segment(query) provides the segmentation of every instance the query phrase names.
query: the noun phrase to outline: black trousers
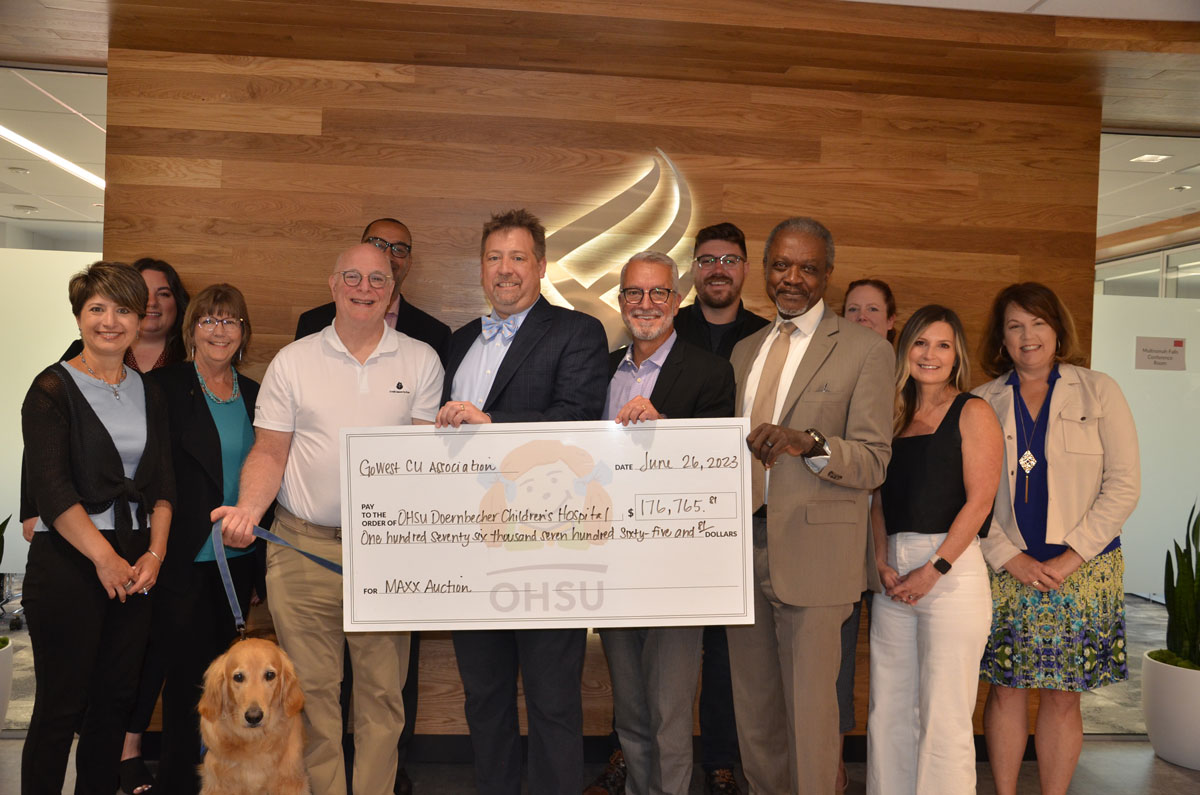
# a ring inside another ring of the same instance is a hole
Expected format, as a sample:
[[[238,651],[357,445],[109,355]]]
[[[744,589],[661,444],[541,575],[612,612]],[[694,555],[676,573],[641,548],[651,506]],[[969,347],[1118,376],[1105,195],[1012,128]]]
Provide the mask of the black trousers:
[[[34,707],[22,754],[21,795],[58,795],[62,790],[70,748],[78,728],[79,740],[76,752],[76,795],[111,795],[118,788],[120,756],[126,722],[131,711],[150,624],[151,601],[140,593],[128,597],[124,603],[109,597],[97,578],[94,565],[55,531],[36,533],[30,547],[22,596],[34,655],[35,689]],[[146,548],[148,532],[139,547],[117,551],[132,565]],[[104,532],[105,537],[117,548],[113,532]]]
[[[160,615],[157,625],[163,628],[164,668],[162,749],[157,790],[172,795],[193,795],[199,792],[200,781],[196,770],[202,758],[197,707],[203,689],[203,676],[209,664],[224,652],[237,637],[236,627],[216,562],[192,563],[189,582],[159,588],[157,597],[161,602],[156,608]],[[231,577],[243,615],[248,611],[255,570],[253,554],[228,559]]]
[[[701,759],[702,767],[707,773],[719,769],[735,767],[739,759],[739,750],[733,701],[728,645],[725,626],[706,626],[703,635],[703,649],[699,711]]]
[[[523,683],[529,726],[528,792],[532,795],[561,795],[579,791],[582,786],[583,762],[581,679],[586,645],[586,629],[555,629],[551,630],[497,630],[457,631],[452,634],[459,670],[466,696],[465,709],[473,748],[477,791],[482,795],[518,795],[521,791],[521,742],[516,699],[518,670]]]

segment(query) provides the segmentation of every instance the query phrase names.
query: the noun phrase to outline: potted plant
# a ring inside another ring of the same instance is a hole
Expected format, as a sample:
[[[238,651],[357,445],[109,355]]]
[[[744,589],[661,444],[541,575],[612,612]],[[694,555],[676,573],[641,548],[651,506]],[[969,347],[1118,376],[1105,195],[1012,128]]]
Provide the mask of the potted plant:
[[[1168,762],[1200,771],[1200,666],[1200,516],[1193,505],[1185,530],[1183,548],[1175,541],[1173,553],[1168,552],[1166,558],[1164,594],[1168,616],[1167,648],[1147,652],[1143,661],[1142,696],[1147,733],[1156,754]]]

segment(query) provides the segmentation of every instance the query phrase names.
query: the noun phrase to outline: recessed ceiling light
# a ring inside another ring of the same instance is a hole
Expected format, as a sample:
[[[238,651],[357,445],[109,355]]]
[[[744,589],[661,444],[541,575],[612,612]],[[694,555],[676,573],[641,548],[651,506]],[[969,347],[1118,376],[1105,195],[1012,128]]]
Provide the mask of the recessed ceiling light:
[[[8,167],[8,172],[18,175],[28,175],[31,171],[27,168],[13,166]]]
[[[39,213],[39,208],[35,206],[22,204],[13,205],[13,210],[28,215]]]
[[[1192,189],[1192,186],[1188,185],[1179,185],[1168,188],[1172,191],[1180,192]]]
[[[1129,162],[1144,163],[1158,163],[1170,158],[1172,155],[1143,154],[1143,155],[1130,159]]]

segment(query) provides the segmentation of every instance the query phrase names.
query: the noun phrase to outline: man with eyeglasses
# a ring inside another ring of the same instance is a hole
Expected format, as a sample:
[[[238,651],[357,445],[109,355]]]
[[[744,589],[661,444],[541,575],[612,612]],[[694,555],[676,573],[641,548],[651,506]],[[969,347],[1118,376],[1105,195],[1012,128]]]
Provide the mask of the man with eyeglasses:
[[[728,359],[735,344],[769,323],[767,319],[747,311],[741,301],[741,292],[749,269],[744,233],[732,223],[724,222],[698,230],[695,240],[692,272],[696,294],[695,303],[680,309],[675,322],[676,330],[683,339]]]
[[[242,470],[237,506],[218,507],[210,518],[221,521],[226,544],[243,548],[253,541],[252,531],[273,499],[278,499],[272,531],[294,545],[333,562],[341,562],[341,507],[338,443],[341,426],[429,424],[436,418],[444,375],[438,356],[430,346],[387,327],[384,316],[394,289],[391,264],[379,248],[363,242],[340,255],[328,281],[336,309],[333,325],[285,346],[269,365],[258,396],[255,417],[256,439]],[[355,794],[374,795],[392,790],[397,776],[397,744],[406,718],[401,694],[409,659],[409,633],[343,633],[342,578],[282,546],[271,543],[268,550],[267,585],[272,616],[280,643],[291,657],[305,694],[306,764],[314,793],[345,795],[347,782],[342,746],[343,722],[339,699],[343,670],[343,646],[348,642],[355,675],[353,694],[355,716],[353,790]]]
[[[744,233],[732,223],[722,222],[698,230],[695,240],[692,271],[696,295],[695,303],[679,309],[673,325],[679,338],[725,359],[729,358],[736,343],[767,325],[770,321],[747,310],[741,302],[742,288],[749,269]],[[710,626],[704,630],[702,676],[699,711],[701,763],[706,777],[706,792],[712,795],[738,795],[740,789],[733,771],[739,757],[727,638],[724,626]]]
[[[381,218],[370,222],[363,231],[361,242],[372,244],[387,255],[394,280],[394,290],[385,316],[389,326],[402,333],[426,343],[435,350],[444,364],[450,333],[448,326],[410,303],[403,297],[401,289],[412,263],[412,236],[406,225],[394,218]],[[306,311],[298,318],[295,339],[315,333],[334,322],[335,304],[331,302]]]
[[[411,267],[412,257],[412,236],[407,226],[394,218],[381,218],[370,222],[362,233],[361,242],[373,245],[387,256],[394,280],[394,288],[385,318],[389,327],[432,346],[444,366],[450,336],[450,327],[407,301],[402,295],[401,287]],[[403,694],[407,720],[400,741],[399,769],[394,789],[395,795],[408,795],[414,790],[405,769],[407,749],[413,735],[418,702],[420,633],[412,633],[409,663]],[[336,306],[331,302],[303,312],[298,320],[295,340],[317,332],[333,323]],[[352,670],[347,668],[343,689],[344,715],[349,713],[349,693],[353,680]]]
[[[680,301],[677,265],[669,256],[651,250],[634,255],[622,268],[618,299],[624,323],[632,338],[631,346],[612,352],[609,362],[610,378],[604,416],[623,425],[668,418],[731,417],[734,413],[735,382],[730,362],[680,339],[673,326]],[[702,626],[606,629],[600,631],[613,685],[614,723],[626,764],[626,790],[632,793],[688,793],[692,774],[692,711],[701,665]]]
[[[545,229],[537,218],[523,208],[496,215],[484,224],[481,239],[481,284],[492,311],[453,332],[440,410],[435,423],[440,427],[490,423],[599,420],[602,414],[606,382],[607,339],[600,321],[582,313],[551,305],[540,293],[540,281],[546,272]],[[563,795],[577,790],[583,773],[581,676],[586,647],[586,629],[541,629],[457,631],[451,633],[466,697],[465,708],[474,754],[476,786],[480,795],[514,795],[522,790],[522,754],[516,699],[518,673],[522,678],[529,719],[528,792],[532,795]]]

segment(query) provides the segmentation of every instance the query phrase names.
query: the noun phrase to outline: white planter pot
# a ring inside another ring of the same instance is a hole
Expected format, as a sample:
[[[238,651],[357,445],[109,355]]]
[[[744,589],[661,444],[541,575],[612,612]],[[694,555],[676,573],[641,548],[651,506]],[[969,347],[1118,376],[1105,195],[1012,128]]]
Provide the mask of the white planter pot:
[[[1155,661],[1147,653],[1143,659],[1142,672],[1142,694],[1145,722],[1148,736],[1156,754],[1168,762],[1200,771],[1200,700],[1200,671],[1182,668]]]
[[[14,646],[10,639],[9,644],[0,650],[0,729],[5,728],[6,714],[11,694],[11,689],[13,674]]]

